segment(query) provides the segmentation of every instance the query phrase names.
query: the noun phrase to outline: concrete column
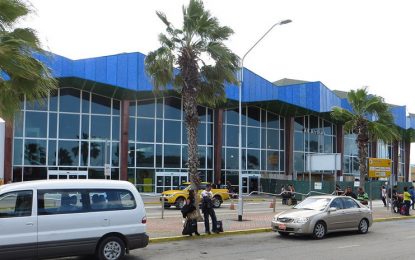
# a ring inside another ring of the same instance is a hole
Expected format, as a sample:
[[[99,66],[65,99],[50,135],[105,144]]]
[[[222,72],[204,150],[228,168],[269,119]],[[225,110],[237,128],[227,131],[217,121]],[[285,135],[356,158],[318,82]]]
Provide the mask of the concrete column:
[[[214,183],[219,183],[219,180],[221,180],[221,173],[222,159],[221,152],[222,154],[223,130],[223,112],[224,112],[222,108],[218,108],[220,109],[215,109],[214,114],[215,112],[214,121]]]
[[[343,175],[343,171],[344,153],[344,129],[342,124],[338,124],[336,127],[336,152],[341,154],[341,170],[340,170],[336,172],[337,176],[341,176]]]
[[[293,173],[293,159],[294,153],[293,155],[294,127],[294,117],[292,116],[287,116],[285,119],[285,127],[284,131],[285,137],[285,175],[292,175]]]
[[[398,141],[393,141],[392,146],[392,158],[393,166],[392,173],[394,177],[394,181],[395,183],[398,179],[398,171],[399,161],[398,152],[399,146]]]
[[[5,122],[1,117],[0,119],[0,184],[3,184],[4,182],[4,163],[5,145]]]
[[[121,118],[121,128],[120,159],[120,179],[123,180],[128,180],[128,151],[129,123],[129,100],[124,100],[122,101]]]
[[[405,173],[405,181],[409,181],[410,171],[410,152],[411,142],[409,141],[405,141],[404,145],[405,161],[405,167],[404,165]]]

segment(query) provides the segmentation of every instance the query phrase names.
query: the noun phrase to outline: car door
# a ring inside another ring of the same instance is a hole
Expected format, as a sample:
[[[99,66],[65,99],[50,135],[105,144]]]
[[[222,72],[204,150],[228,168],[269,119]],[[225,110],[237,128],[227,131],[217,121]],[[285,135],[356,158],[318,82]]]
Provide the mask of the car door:
[[[329,205],[329,206],[326,219],[328,231],[332,231],[344,228],[345,224],[344,213],[344,209],[342,200],[340,198],[336,198],[334,199],[333,199]],[[330,208],[336,208],[336,210],[334,211],[330,211],[329,212]]]
[[[345,228],[357,228],[358,224],[362,217],[361,216],[362,214],[359,206],[353,199],[348,197],[344,197],[343,199],[342,197],[344,208],[344,209]]]
[[[34,194],[33,190],[23,190],[10,192],[0,195],[0,259],[4,260],[9,259],[30,258],[36,258],[37,238],[37,220],[34,211]]]
[[[89,199],[83,189],[44,189],[38,191],[38,226],[38,253],[40,257],[49,258],[76,254],[78,255],[94,253],[97,241],[101,238],[100,234],[96,234],[96,230],[107,225],[108,218],[104,218],[98,212],[89,212],[87,202]]]

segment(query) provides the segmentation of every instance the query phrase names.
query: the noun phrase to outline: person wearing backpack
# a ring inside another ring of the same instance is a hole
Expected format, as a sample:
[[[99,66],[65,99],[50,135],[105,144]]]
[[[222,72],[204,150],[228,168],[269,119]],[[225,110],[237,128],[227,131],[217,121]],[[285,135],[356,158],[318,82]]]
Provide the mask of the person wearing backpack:
[[[217,225],[217,221],[214,209],[213,208],[213,204],[212,200],[213,198],[213,194],[211,190],[212,188],[211,184],[207,184],[205,190],[201,193],[202,197],[202,211],[204,215],[205,231],[207,234],[211,234],[209,224],[209,216],[211,217],[212,223],[212,232],[216,233],[220,232],[216,229]]]

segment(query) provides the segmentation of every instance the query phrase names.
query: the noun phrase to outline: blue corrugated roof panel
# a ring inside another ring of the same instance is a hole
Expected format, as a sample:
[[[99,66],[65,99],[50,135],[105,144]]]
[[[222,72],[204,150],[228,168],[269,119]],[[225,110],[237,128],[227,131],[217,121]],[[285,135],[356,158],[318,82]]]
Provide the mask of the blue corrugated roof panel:
[[[394,121],[396,125],[402,128],[406,129],[406,106],[395,106],[390,109],[390,110],[394,118]]]

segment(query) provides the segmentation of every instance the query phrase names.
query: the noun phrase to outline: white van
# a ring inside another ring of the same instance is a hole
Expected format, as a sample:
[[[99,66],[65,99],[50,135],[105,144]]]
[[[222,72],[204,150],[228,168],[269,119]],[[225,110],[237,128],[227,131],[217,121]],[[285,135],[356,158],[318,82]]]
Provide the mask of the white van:
[[[125,181],[95,180],[46,180],[44,181],[31,181],[4,185],[0,186],[0,259],[32,259],[84,255],[95,255],[100,259],[120,259],[130,250],[147,246],[149,239],[146,233],[146,214],[141,197],[134,185]]]

